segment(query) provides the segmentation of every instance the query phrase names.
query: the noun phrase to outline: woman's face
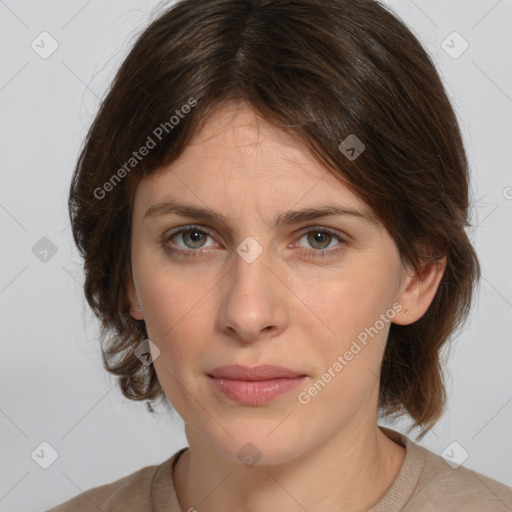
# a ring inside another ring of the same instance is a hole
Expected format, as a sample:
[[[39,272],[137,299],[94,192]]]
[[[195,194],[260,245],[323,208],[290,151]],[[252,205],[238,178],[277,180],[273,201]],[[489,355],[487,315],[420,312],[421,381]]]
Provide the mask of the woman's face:
[[[290,460],[341,433],[376,425],[380,366],[391,322],[401,323],[405,317],[401,301],[408,275],[400,262],[397,247],[383,226],[366,219],[367,208],[353,193],[314,159],[303,143],[264,121],[249,108],[216,111],[177,162],[143,179],[136,192],[133,217],[132,246],[133,286],[130,293],[133,317],[145,320],[149,339],[160,351],[153,364],[168,399],[186,423],[187,433],[203,440],[234,461],[250,450],[258,452],[268,464]],[[223,365],[279,365],[306,376],[291,382],[292,389],[272,397],[261,393],[259,402],[252,403],[239,385],[228,397],[220,391],[208,373]],[[172,204],[214,211],[224,220],[173,213]],[[289,214],[330,207],[351,210],[360,214],[325,215],[317,218]]]

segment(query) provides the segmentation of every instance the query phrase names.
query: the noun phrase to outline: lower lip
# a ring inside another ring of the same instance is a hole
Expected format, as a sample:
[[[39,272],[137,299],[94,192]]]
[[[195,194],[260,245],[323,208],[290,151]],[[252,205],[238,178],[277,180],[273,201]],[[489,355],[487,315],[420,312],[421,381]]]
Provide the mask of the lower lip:
[[[245,405],[260,405],[270,401],[279,395],[290,391],[306,380],[306,376],[302,376],[295,378],[279,378],[261,381],[245,381],[210,377],[216,389],[223,395],[232,400]]]

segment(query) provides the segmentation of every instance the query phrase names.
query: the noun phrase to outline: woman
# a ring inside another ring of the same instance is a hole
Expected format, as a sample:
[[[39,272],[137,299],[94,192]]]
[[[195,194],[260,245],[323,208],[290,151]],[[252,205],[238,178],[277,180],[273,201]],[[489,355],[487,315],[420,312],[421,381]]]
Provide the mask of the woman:
[[[342,510],[353,511],[512,510],[512,488],[445,460],[398,433],[377,424],[379,413],[393,417],[407,414],[424,435],[442,415],[445,398],[439,351],[467,316],[479,271],[477,256],[463,229],[468,226],[468,165],[457,121],[435,67],[417,39],[388,9],[371,0],[181,0],[147,27],[122,65],[88,135],[73,177],[69,204],[75,240],[85,260],[85,295],[102,323],[105,367],[117,376],[124,395],[135,400],[167,399],[184,420],[188,445],[157,466],[146,467],[115,482],[88,491],[51,510],[195,511]]]

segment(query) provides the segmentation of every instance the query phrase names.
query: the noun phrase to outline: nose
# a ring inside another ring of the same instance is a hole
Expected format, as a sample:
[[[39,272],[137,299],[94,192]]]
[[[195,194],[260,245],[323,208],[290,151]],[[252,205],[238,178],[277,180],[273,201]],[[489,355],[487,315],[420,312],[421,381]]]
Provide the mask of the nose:
[[[232,271],[223,281],[221,305],[218,318],[220,323],[221,330],[231,337],[242,343],[252,343],[261,339],[277,336],[285,330],[288,322],[288,311],[286,307],[286,298],[291,294],[274,269],[267,252],[263,252],[256,260],[249,263],[234,252]]]

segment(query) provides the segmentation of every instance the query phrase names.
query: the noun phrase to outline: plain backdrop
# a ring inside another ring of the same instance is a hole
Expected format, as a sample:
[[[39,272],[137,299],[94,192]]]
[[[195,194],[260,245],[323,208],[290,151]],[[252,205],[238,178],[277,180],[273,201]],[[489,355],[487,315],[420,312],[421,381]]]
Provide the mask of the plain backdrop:
[[[83,299],[81,262],[72,242],[66,203],[70,178],[82,141],[115,71],[157,5],[157,1],[127,0],[75,0],[61,1],[0,0],[1,65],[0,70],[0,155],[1,169],[0,218],[2,246],[0,272],[1,357],[0,394],[0,512],[40,511],[62,502],[87,489],[113,481],[146,465],[159,464],[187,443],[179,416],[164,409],[154,418],[142,404],[124,400],[113,379],[102,369],[97,326]],[[447,365],[449,403],[443,419],[420,443],[439,454],[448,449],[465,450],[468,456],[463,465],[512,486],[512,279],[510,269],[512,214],[512,73],[510,64],[512,13],[512,1],[404,0],[388,2],[431,53],[457,112],[467,148],[473,179],[473,225],[470,234],[481,260],[483,276],[470,319],[453,342]],[[405,433],[407,421],[390,426]],[[48,462],[57,457],[46,470],[40,465]]]

